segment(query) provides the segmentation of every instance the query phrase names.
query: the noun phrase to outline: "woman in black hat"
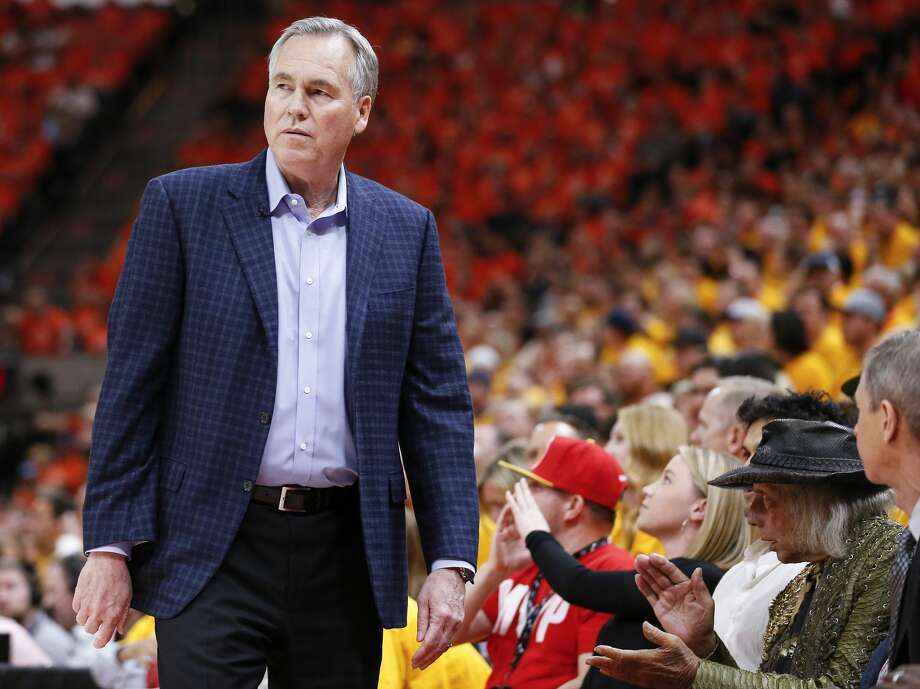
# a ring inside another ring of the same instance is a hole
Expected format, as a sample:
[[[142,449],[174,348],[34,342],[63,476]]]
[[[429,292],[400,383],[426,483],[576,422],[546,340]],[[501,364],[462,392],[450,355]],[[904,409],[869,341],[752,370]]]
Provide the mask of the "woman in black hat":
[[[777,419],[764,427],[762,440],[749,465],[729,472],[710,482],[716,486],[753,490],[748,519],[761,528],[761,534],[783,562],[804,561],[811,563],[774,599],[764,640],[764,654],[759,673],[739,669],[712,629],[712,600],[706,590],[661,559],[646,559],[637,565],[643,589],[666,633],[648,624],[644,632],[659,647],[653,650],[629,651],[603,646],[589,662],[603,673],[654,689],[716,689],[768,687],[772,689],[809,689],[826,686],[855,689],[871,652],[889,630],[888,581],[900,527],[887,519],[884,512],[890,498],[884,488],[871,484],[866,478],[851,429],[832,423]]]

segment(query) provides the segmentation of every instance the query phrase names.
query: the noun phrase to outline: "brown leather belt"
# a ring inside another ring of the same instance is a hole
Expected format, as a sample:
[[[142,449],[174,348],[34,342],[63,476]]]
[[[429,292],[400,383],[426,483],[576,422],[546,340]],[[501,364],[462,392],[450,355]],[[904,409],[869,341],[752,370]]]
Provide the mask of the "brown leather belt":
[[[299,486],[284,486],[278,487],[253,485],[251,501],[272,506],[280,511],[289,512],[314,513],[328,509],[354,501],[358,496],[357,485],[343,487],[315,488]]]

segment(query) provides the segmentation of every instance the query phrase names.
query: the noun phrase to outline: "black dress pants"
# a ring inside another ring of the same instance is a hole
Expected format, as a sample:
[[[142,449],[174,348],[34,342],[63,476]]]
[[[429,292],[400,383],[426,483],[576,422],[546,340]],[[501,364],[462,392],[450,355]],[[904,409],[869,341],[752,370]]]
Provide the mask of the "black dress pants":
[[[176,618],[156,620],[159,677],[162,689],[255,689],[263,678],[267,665],[270,689],[376,689],[381,658],[382,630],[373,600],[363,546],[356,490],[355,500],[315,513],[282,512],[268,505],[251,503],[226,559],[198,596]]]

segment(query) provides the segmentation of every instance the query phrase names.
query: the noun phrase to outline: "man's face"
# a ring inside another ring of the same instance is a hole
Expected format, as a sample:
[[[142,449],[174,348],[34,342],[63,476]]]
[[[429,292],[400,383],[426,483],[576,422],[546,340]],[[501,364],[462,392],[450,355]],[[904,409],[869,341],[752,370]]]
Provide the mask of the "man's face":
[[[792,307],[804,324],[807,332],[816,336],[824,326],[827,320],[821,299],[817,291],[810,290],[797,295],[792,302]]]
[[[12,568],[0,570],[0,615],[13,618],[18,621],[22,620],[28,612],[31,606],[31,593],[25,576],[18,570]]]
[[[568,495],[562,492],[529,479],[528,484],[536,503],[546,519],[552,533],[558,536],[565,527],[565,521],[564,516]]]
[[[870,401],[865,382],[861,379],[854,396],[858,411],[858,418],[854,429],[859,455],[863,462],[866,475],[870,481],[880,485],[897,486],[898,482],[895,473],[896,468],[887,456],[886,448],[883,438],[883,426],[884,420],[881,405],[873,411],[870,407]]]
[[[761,441],[762,437],[763,428],[771,419],[766,418],[756,420],[749,426],[742,442],[742,446],[739,459],[745,463],[748,463],[755,452]]]
[[[802,552],[797,540],[795,524],[789,506],[789,494],[783,491],[783,487],[773,484],[755,484],[752,489],[747,511],[747,518],[749,523],[759,528],[761,539],[767,542],[771,550],[775,552],[779,560],[785,563],[811,561],[819,559],[821,555]]]
[[[608,418],[611,413],[611,408],[605,397],[604,391],[598,386],[590,385],[578,389],[571,394],[568,400],[571,404],[587,406],[593,410],[598,419]]]
[[[698,423],[690,438],[691,444],[700,447],[719,452],[730,452],[730,436],[731,420],[726,419],[721,405],[721,393],[719,388],[715,388],[705,397],[698,416]]]
[[[866,316],[856,313],[844,313],[842,321],[842,332],[844,340],[848,345],[860,348],[868,346],[877,335],[879,331],[878,325],[871,319]]]
[[[268,143],[280,168],[288,178],[302,176],[312,167],[337,165],[343,158],[353,136],[365,130],[371,106],[369,95],[355,102],[349,76],[355,61],[354,50],[342,35],[294,36],[282,46],[274,70],[270,76],[265,102],[263,124]]]
[[[710,367],[702,367],[694,371],[691,377],[692,386],[692,400],[689,406],[693,413],[694,422],[695,424],[700,410],[707,395],[717,386],[719,377],[717,369]]]

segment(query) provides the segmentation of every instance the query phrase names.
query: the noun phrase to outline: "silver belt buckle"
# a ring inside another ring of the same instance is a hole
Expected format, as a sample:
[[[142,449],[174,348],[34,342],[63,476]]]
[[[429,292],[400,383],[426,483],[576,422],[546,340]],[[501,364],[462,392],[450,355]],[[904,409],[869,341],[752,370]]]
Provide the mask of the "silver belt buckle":
[[[286,486],[282,486],[281,493],[278,505],[278,510],[284,512],[303,512],[307,510],[303,509],[287,508],[285,504],[287,493],[289,489],[294,490],[309,490],[309,488],[302,488]]]

